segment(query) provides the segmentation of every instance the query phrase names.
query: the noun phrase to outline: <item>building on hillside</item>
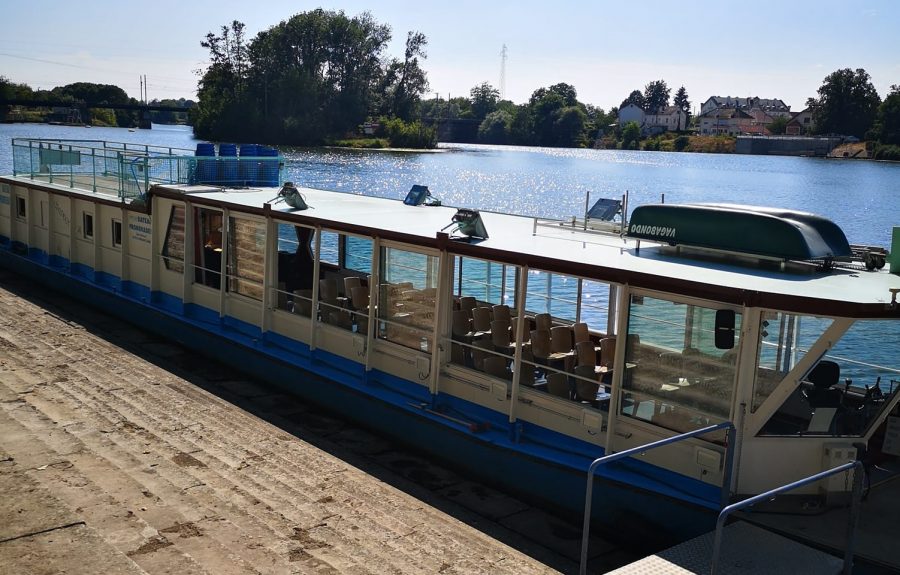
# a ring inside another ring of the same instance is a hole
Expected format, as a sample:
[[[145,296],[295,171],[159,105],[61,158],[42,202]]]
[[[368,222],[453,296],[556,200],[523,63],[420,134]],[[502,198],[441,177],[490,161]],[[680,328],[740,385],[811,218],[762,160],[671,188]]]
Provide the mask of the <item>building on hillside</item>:
[[[634,104],[630,104],[619,110],[618,117],[619,126],[623,126],[629,122],[636,122],[641,128],[642,135],[658,134],[667,131],[684,131],[687,127],[688,116],[684,111],[674,106],[667,106],[655,114],[648,114],[642,109]]]
[[[754,117],[746,111],[735,108],[710,109],[709,111],[699,116],[700,135],[734,135],[752,133],[764,133],[764,126],[755,123]]]
[[[701,106],[701,115],[715,109],[721,109],[730,108],[743,110],[749,112],[752,110],[761,110],[771,117],[783,116],[790,117],[790,106],[786,105],[781,99],[771,99],[755,97],[740,98],[728,96],[724,97],[718,96],[712,96],[705,101]]]
[[[785,132],[786,135],[809,135],[813,132],[815,125],[813,121],[811,109],[807,108],[802,111],[795,114],[787,124]]]

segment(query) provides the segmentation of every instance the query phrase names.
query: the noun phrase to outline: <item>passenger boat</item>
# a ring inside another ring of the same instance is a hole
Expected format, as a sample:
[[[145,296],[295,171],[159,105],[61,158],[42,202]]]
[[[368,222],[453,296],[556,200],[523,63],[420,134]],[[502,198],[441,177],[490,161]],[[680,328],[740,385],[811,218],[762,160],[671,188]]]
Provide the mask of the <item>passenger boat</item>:
[[[729,440],[722,431],[691,438],[600,470],[591,512],[595,523],[613,531],[643,526],[641,537],[665,544],[711,529],[724,492],[733,499],[756,494],[855,459],[861,446],[880,452],[884,427],[900,396],[897,342],[900,236],[895,229],[893,252],[853,247],[833,223],[812,214],[741,206],[639,206],[631,210],[617,202],[602,204],[607,216],[555,221],[437,205],[426,189],[414,188],[405,201],[296,187],[282,181],[283,158],[253,146],[214,154],[111,143],[14,139],[14,174],[0,178],[0,263],[297,394],[525,497],[574,515],[582,512],[587,467],[598,457],[724,422],[733,422],[736,432]],[[844,476],[798,492],[839,502],[850,489]]]

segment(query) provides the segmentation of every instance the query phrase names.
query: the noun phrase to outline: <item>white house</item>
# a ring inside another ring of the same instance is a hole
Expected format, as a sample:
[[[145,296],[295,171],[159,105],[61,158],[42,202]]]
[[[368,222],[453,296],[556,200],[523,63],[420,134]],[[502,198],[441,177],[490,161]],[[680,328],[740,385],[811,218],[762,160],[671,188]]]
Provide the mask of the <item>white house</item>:
[[[687,114],[682,110],[674,106],[668,106],[655,114],[646,114],[644,110],[634,104],[630,104],[619,110],[618,119],[619,125],[623,126],[632,121],[638,124],[641,128],[642,133],[658,133],[666,131],[681,131],[687,128]]]

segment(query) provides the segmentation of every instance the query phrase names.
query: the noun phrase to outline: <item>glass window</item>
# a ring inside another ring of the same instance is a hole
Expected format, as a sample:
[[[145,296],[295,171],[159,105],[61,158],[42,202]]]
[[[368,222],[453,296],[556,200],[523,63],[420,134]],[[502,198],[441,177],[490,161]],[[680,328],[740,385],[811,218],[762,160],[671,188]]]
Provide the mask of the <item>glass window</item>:
[[[164,243],[162,253],[163,258],[166,269],[179,273],[183,273],[184,269],[184,242],[185,220],[185,210],[183,206],[179,205],[174,205],[171,210]]]
[[[118,220],[112,220],[112,224],[111,237],[113,247],[117,247],[121,246],[122,242],[122,222]]]
[[[365,274],[371,274],[373,243],[371,239],[348,236],[345,239],[345,249],[344,268]]]
[[[424,254],[393,248],[381,248],[381,280],[378,311],[380,321],[379,337],[412,348],[426,351],[431,349],[434,324],[439,258]]]
[[[223,213],[218,211],[199,207],[195,212],[195,243],[199,248],[197,254],[199,258],[195,265],[195,282],[216,289],[220,289],[223,243]]]
[[[340,265],[340,253],[339,244],[340,236],[335,232],[321,231],[321,247],[320,262],[324,264],[330,264],[336,266]]]
[[[761,435],[796,436],[862,436],[868,433],[900,390],[900,367],[893,346],[883,344],[900,340],[900,328],[893,322],[869,320],[855,322],[824,357],[807,373],[761,430]],[[760,354],[760,367],[757,373],[753,405],[758,406],[787,375],[832,322],[828,319],[784,314],[771,314],[764,322]],[[768,346],[765,340],[774,340]]]
[[[246,296],[261,301],[265,268],[265,224],[258,221],[236,217],[229,217],[229,248],[228,291]]]
[[[734,314],[733,332],[734,342],[725,349],[716,346],[717,310],[644,296],[632,296],[630,304],[629,326],[625,342],[625,372],[623,382],[624,398],[621,409],[623,414],[679,432],[684,432],[728,420],[734,391],[735,367],[740,329],[740,314]]]
[[[83,237],[86,239],[93,239],[93,214],[85,212],[83,214]]]
[[[17,218],[22,219],[26,219],[27,215],[26,204],[26,198],[17,195],[16,200],[16,212]]]

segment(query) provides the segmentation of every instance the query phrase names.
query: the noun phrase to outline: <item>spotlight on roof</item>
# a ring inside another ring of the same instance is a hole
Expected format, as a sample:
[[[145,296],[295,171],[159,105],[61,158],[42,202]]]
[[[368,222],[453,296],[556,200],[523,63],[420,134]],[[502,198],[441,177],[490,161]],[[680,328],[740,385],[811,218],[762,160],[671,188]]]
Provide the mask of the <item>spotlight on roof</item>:
[[[433,206],[441,206],[441,201],[433,196],[427,186],[417,185],[413,185],[404,200],[404,205],[416,206],[420,205]]]
[[[489,237],[478,210],[463,208],[459,208],[452,218],[451,223],[444,227],[441,231],[451,228],[451,239],[469,240],[473,238],[478,239],[486,239]],[[457,231],[462,234],[462,237],[453,237],[452,234]]]

